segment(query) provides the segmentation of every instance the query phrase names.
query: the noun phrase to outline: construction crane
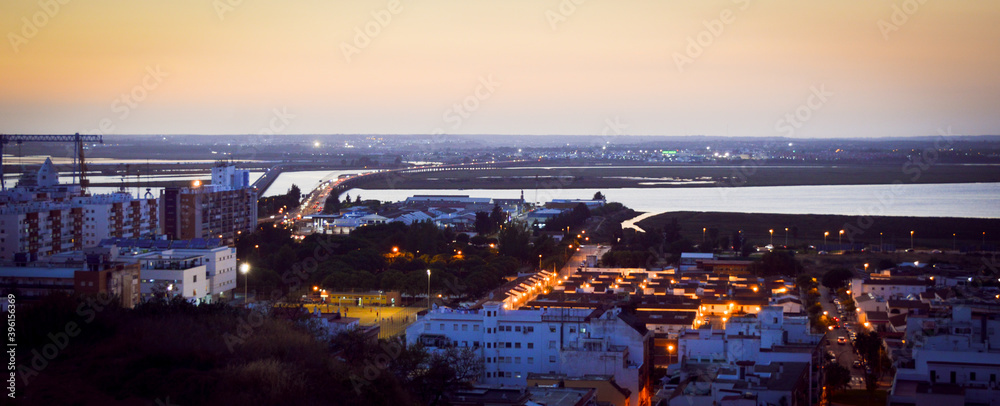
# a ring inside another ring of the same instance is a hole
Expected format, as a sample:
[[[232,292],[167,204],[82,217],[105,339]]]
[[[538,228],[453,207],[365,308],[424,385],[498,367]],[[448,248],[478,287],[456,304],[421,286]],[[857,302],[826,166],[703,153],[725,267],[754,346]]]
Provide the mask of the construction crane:
[[[81,193],[85,193],[89,182],[86,178],[86,167],[84,153],[84,143],[103,143],[103,139],[102,135],[82,135],[77,133],[72,135],[20,135],[0,134],[0,190],[6,190],[5,180],[3,178],[3,154],[4,146],[11,142],[18,144],[25,142],[71,142],[75,143],[74,165],[76,168],[80,178]]]

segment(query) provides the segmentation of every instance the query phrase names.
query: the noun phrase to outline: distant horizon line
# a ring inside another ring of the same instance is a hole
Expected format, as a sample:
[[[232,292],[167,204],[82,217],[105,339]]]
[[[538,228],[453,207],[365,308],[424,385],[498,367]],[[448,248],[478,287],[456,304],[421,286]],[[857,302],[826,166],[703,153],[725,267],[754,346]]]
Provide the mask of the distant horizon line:
[[[631,134],[611,135],[587,134],[518,134],[496,133],[466,134],[403,133],[312,133],[290,134],[269,134],[265,135],[254,133],[147,133],[125,134],[92,134],[88,133],[85,135],[100,135],[113,138],[144,137],[167,137],[190,136],[223,137],[254,136],[283,137],[315,137],[348,136],[412,137],[492,137],[496,136],[517,137],[547,137],[558,138],[562,137],[605,138],[611,139],[624,138],[694,138],[717,139],[745,139],[800,140],[882,140],[936,138],[981,138],[1000,137],[1000,133],[996,134],[971,134],[967,135],[955,134],[935,134],[900,136],[839,137],[798,137],[742,135],[738,136],[720,135],[636,135]],[[28,133],[22,132],[16,133],[0,132],[0,135],[72,135],[77,133]]]

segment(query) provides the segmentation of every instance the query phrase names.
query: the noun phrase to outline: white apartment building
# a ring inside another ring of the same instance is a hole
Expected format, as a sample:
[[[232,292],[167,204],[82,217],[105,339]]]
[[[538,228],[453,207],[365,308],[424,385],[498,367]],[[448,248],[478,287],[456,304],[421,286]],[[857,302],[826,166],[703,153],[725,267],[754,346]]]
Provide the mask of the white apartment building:
[[[226,246],[217,246],[218,240],[210,242],[198,240],[191,241],[141,240],[110,239],[100,242],[103,247],[116,250],[118,260],[139,262],[141,266],[141,286],[144,300],[150,298],[157,285],[168,286],[174,284],[173,294],[198,302],[210,302],[220,299],[235,288],[238,271],[235,248]]]
[[[79,185],[62,185],[58,183],[58,175],[52,166],[51,160],[47,160],[35,174],[24,174],[16,187],[0,193],[0,260],[28,262],[66,251],[78,251],[95,245],[102,239],[112,237],[137,238],[154,236],[158,232],[157,200],[151,197],[139,199],[126,192],[97,195],[82,195]]]
[[[652,367],[652,333],[633,316],[616,308],[611,310],[593,309],[505,310],[500,302],[486,302],[480,310],[457,310],[446,308],[437,308],[420,318],[406,330],[407,345],[420,343],[431,348],[459,347],[471,349],[484,358],[485,371],[479,382],[487,384],[524,387],[529,373],[548,374],[565,374],[571,377],[593,374],[612,375],[618,385],[631,391],[634,404],[649,398],[649,379]]]
[[[925,316],[912,314],[908,316],[905,342],[912,346],[912,361],[901,363],[897,368],[889,398],[889,405],[928,405],[935,406],[975,404],[982,405],[1000,405],[1000,321],[998,313],[973,314],[968,306],[954,306],[950,316],[934,315]]]
[[[851,288],[852,294],[856,297],[868,293],[884,301],[893,298],[897,298],[906,297],[912,295],[917,297],[929,288],[934,286],[934,281],[929,279],[904,278],[900,277],[875,277],[862,279],[856,278],[851,280]]]
[[[779,306],[766,306],[756,315],[750,314],[728,318],[724,330],[715,330],[708,328],[689,330],[678,339],[678,355],[681,360],[690,360],[702,362],[720,361],[729,363],[739,361],[792,361],[809,362],[808,354],[789,359],[784,357],[777,359],[771,357],[775,348],[792,345],[801,345],[810,346],[818,344],[823,336],[810,333],[809,317],[786,317],[783,313],[783,308]]]
[[[215,296],[221,296],[236,287],[236,281],[238,273],[238,269],[236,259],[236,249],[228,246],[202,249],[173,249],[169,251],[178,256],[203,256],[206,273],[209,285],[206,291],[209,294]]]
[[[171,253],[158,253],[144,254],[133,258],[139,260],[141,269],[140,276],[141,295],[143,300],[151,300],[157,297],[169,298],[180,296],[187,300],[198,303],[208,300],[209,281],[203,256],[191,255],[175,255]]]

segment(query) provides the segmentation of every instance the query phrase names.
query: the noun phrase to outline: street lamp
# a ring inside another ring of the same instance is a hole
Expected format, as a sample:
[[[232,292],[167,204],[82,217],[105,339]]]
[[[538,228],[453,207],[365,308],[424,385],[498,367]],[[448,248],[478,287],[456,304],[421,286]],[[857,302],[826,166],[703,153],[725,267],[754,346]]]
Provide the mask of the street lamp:
[[[538,268],[541,269],[542,269],[542,259],[543,255],[541,254],[539,254],[539,264]]]
[[[703,244],[706,240],[706,237],[707,227],[703,227]]]
[[[787,248],[788,245],[787,240],[789,228],[787,227],[785,227],[785,235],[784,244]]]
[[[672,353],[674,349],[674,346],[672,345],[668,345],[667,350],[668,348],[668,364],[672,363]]]
[[[769,229],[770,239],[769,238],[769,243],[773,248],[773,234],[774,230],[773,229]]]
[[[428,311],[430,311],[431,307],[430,283],[431,271],[431,270],[427,268],[428,284],[427,303]]]
[[[838,245],[841,245],[842,243],[842,235],[844,234],[844,230],[840,230],[839,232],[838,241]]]
[[[913,240],[914,235],[914,231],[912,230],[910,231],[911,243],[911,251],[914,247],[914,238]]]
[[[864,263],[864,268],[866,275],[869,267],[869,263]]]
[[[240,267],[240,272],[244,274],[245,276],[245,281],[244,288],[245,286],[244,300],[245,304],[248,300],[247,298],[248,294],[248,274],[250,270],[250,265],[247,263],[243,263]]]
[[[827,238],[830,232],[826,231],[824,233],[824,245],[828,244],[827,243]]]

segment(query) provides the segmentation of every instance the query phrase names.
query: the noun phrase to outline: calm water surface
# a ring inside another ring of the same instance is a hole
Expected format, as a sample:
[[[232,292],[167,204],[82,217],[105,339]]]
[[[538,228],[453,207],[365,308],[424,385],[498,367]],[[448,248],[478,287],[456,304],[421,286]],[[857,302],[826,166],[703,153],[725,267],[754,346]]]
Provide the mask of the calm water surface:
[[[530,202],[544,202],[553,199],[589,199],[599,190],[610,200],[620,202],[633,209],[644,212],[681,211],[712,211],[758,213],[856,215],[1000,218],[1000,183],[968,183],[960,184],[848,185],[717,188],[634,188],[610,189],[529,189],[523,191],[525,199]],[[416,194],[457,194],[478,197],[518,198],[522,190],[501,189],[491,190],[482,189],[448,190],[408,189],[376,190],[354,189],[349,192],[353,195],[360,194],[366,199],[376,199],[384,201],[399,201]]]

